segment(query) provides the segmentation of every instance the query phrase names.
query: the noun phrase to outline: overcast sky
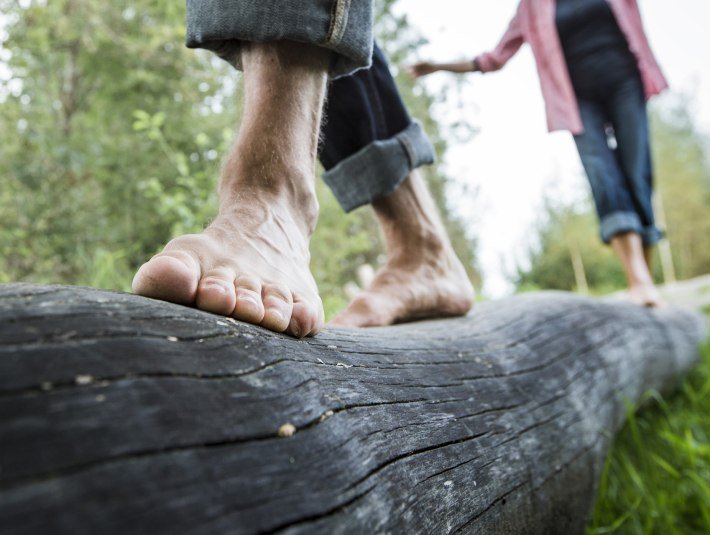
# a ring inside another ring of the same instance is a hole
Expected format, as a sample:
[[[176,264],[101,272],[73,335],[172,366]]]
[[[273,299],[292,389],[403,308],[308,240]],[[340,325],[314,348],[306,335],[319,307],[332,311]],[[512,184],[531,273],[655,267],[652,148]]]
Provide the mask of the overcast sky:
[[[498,297],[510,292],[512,288],[503,275],[524,259],[531,228],[537,218],[544,193],[567,199],[590,195],[571,136],[567,133],[547,133],[542,99],[533,58],[528,46],[524,46],[502,71],[485,75],[476,74],[468,75],[460,90],[434,112],[443,117],[460,117],[480,128],[480,133],[467,143],[452,142],[444,164],[448,175],[456,178],[461,186],[477,192],[476,196],[461,194],[457,187],[455,198],[456,210],[464,216],[480,240],[479,259],[485,275],[484,295]],[[673,90],[693,95],[699,127],[710,133],[710,41],[710,0],[638,0],[651,44]],[[419,51],[421,59],[444,60],[468,59],[495,46],[513,15],[519,0],[401,0],[397,6],[430,42]],[[450,74],[437,73],[422,81],[435,92]],[[669,105],[673,97],[668,93],[654,100],[653,106]]]

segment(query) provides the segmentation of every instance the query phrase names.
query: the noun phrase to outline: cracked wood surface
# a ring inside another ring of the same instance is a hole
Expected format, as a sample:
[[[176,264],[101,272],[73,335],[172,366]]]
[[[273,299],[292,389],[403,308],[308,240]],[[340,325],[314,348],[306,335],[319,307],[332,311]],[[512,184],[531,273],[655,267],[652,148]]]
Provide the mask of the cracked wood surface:
[[[13,284],[0,286],[0,531],[14,533],[583,533],[610,440],[625,418],[625,400],[637,401],[646,390],[672,387],[695,362],[705,323],[693,313],[671,308],[655,312],[618,302],[592,300],[563,293],[530,294],[477,306],[469,317],[363,330],[328,329],[313,339],[298,340],[195,310],[131,295],[81,288]],[[278,437],[278,429],[288,422],[297,428],[294,437]]]

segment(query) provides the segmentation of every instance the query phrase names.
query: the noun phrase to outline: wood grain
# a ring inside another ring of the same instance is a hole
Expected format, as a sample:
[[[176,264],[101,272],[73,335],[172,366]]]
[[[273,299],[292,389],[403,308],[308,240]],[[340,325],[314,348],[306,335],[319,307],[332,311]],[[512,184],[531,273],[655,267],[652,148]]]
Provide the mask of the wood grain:
[[[704,335],[704,323],[696,314],[673,308],[651,311],[619,302],[593,300],[562,293],[536,293],[479,305],[469,317],[363,330],[328,329],[313,339],[298,340],[192,309],[130,295],[83,288],[13,284],[0,286],[0,532],[14,533],[582,533],[594,498],[598,479],[611,440],[626,416],[625,401],[638,401],[646,390],[672,388],[697,359],[697,345]],[[292,437],[278,436],[285,423],[296,427]]]

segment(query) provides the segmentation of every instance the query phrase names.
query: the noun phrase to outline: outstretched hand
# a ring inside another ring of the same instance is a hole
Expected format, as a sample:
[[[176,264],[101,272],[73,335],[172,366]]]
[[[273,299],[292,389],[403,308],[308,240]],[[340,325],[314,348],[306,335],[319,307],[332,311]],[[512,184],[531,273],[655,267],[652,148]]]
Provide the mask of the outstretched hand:
[[[418,62],[407,67],[407,70],[412,77],[417,78],[430,74],[439,70],[437,66],[433,63],[428,61],[421,61],[423,62]]]

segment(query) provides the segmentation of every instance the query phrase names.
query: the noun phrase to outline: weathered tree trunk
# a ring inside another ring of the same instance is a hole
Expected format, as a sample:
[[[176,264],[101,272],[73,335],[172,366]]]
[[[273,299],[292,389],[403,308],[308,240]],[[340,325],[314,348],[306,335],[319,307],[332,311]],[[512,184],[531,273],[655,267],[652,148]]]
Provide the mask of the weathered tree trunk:
[[[80,288],[4,284],[0,289],[0,530],[4,533],[349,533],[582,533],[593,501],[599,474],[611,439],[625,418],[624,400],[638,400],[645,390],[672,386],[693,363],[704,326],[701,318],[677,309],[652,311],[617,302],[603,302],[561,293],[532,294],[480,305],[466,318],[364,330],[328,330],[312,339],[301,341],[198,311],[135,296]],[[279,437],[279,429],[288,422],[297,430],[292,437]]]

